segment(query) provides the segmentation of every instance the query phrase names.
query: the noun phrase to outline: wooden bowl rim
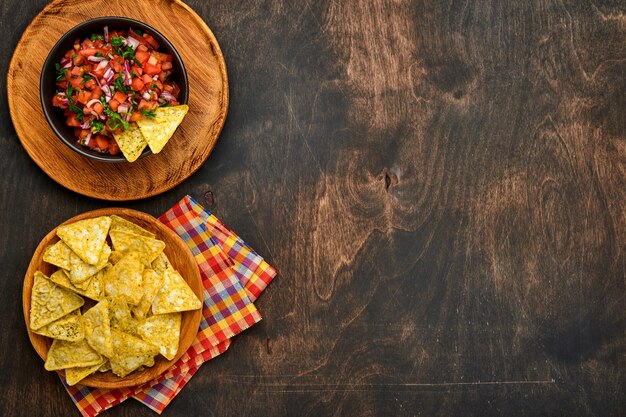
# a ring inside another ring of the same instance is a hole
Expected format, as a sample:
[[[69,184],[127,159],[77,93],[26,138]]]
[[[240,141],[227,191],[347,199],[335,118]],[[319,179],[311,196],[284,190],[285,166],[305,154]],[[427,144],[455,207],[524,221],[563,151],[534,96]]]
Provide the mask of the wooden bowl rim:
[[[133,209],[113,207],[115,208],[103,208],[82,213],[71,218],[58,225],[45,236],[38,245],[30,261],[24,278],[22,300],[23,311],[26,327],[31,344],[42,360],[46,360],[49,347],[44,346],[36,341],[50,338],[34,333],[30,328],[30,299],[34,277],[34,273],[38,270],[43,262],[43,252],[53,239],[57,239],[56,232],[59,226],[88,218],[103,216],[117,215],[126,219],[140,218],[156,228],[161,233],[167,235],[184,254],[187,260],[194,265],[197,266],[194,256],[188,246],[177,234],[151,215]],[[196,330],[188,340],[180,340],[179,348],[174,358],[169,361],[158,355],[154,366],[140,371],[135,371],[123,378],[117,377],[109,371],[100,375],[93,374],[80,381],[80,385],[98,388],[122,388],[140,385],[156,378],[169,369],[189,348],[198,333],[203,309],[199,309],[182,313],[188,315],[186,321],[189,326],[194,325]],[[202,280],[198,268],[190,268],[195,272],[190,276],[183,276],[200,300],[203,300],[203,289]],[[177,261],[171,263],[177,271],[181,263]],[[184,332],[181,323],[181,337]],[[148,228],[149,231],[155,232],[157,230]],[[62,370],[57,372],[62,375],[64,374]],[[35,262],[38,257],[40,262]],[[105,377],[110,374],[109,378]]]

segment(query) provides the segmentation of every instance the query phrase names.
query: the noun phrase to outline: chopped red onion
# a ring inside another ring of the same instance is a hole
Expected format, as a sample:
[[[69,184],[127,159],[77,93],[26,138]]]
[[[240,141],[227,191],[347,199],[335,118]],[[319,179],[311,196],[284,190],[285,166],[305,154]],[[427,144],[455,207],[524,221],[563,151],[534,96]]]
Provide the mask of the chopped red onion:
[[[110,87],[106,84],[103,84],[101,87],[105,96],[107,103],[111,97],[112,96]]]
[[[101,70],[107,67],[109,61],[103,57],[103,58],[99,63],[96,69],[97,70]]]
[[[84,140],[84,145],[89,145],[90,141],[92,137],[92,133],[90,132],[89,132]]]
[[[125,43],[126,45],[131,47],[134,50],[142,43],[138,41],[138,40],[131,36],[130,36],[126,38]]]
[[[130,120],[131,114],[129,113],[125,113],[127,114],[123,114],[122,117],[124,121],[129,122]]]
[[[90,123],[87,121],[83,123],[82,123],[80,127],[82,128],[80,129],[88,129],[90,127]]]
[[[146,100],[150,100],[151,98],[151,96],[148,91],[147,91],[143,93],[142,97]]]
[[[104,26],[104,30],[103,28],[104,34],[104,38],[105,42],[109,43],[109,35],[108,26]]]
[[[69,100],[67,98],[63,98],[65,99],[61,100],[61,104],[64,105],[69,105]]]
[[[98,103],[101,101],[98,99],[90,99],[86,104],[86,108],[90,108],[92,106],[96,103]]]
[[[121,103],[118,107],[117,112],[121,114],[126,113],[130,110],[130,104],[126,103],[122,104]]]
[[[129,87],[132,83],[132,78],[130,65],[128,60],[124,60],[124,68],[125,66],[124,73],[124,84]]]
[[[101,61],[105,60],[105,57],[90,56],[86,59],[88,59],[88,61],[96,63],[103,62]]]
[[[104,78],[108,84],[109,83],[112,81],[112,80],[115,74],[113,70],[111,68],[107,68],[107,69],[104,74]]]
[[[176,99],[169,91],[165,90],[163,90],[160,96],[164,99],[168,101],[176,100]]]
[[[72,66],[72,61],[64,57],[63,57],[60,62],[60,67],[64,69],[69,68]]]

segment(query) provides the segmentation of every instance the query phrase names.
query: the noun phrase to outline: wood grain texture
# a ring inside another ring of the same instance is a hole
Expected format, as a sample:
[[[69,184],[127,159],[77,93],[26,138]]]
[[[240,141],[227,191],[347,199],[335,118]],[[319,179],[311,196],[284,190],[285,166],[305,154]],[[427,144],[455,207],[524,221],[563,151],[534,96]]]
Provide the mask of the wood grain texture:
[[[90,2],[67,0],[58,0],[51,3],[33,19],[17,45],[7,74],[7,86],[11,119],[24,148],[39,167],[57,182],[69,189],[87,196],[114,201],[139,199],[156,195],[177,185],[196,171],[208,157],[214,146],[222,129],[228,109],[228,85],[225,63],[216,38],[203,20],[183,3],[175,0],[162,0],[157,2],[109,0]],[[186,67],[189,81],[189,111],[184,121],[162,152],[131,163],[110,164],[91,160],[78,154],[68,147],[56,136],[43,115],[39,93],[39,80],[41,69],[49,51],[68,30],[82,22],[97,17],[118,15],[134,18],[150,25],[162,33],[174,45]]]
[[[163,241],[166,245],[164,251],[175,270],[179,272],[200,300],[203,296],[203,287],[202,282],[195,259],[185,242],[177,235],[152,216],[135,210],[120,208],[106,208],[83,213],[68,220],[59,225],[70,224],[80,220],[102,216],[117,215],[126,219],[155,234],[156,239]],[[79,382],[83,385],[100,388],[117,388],[130,387],[145,383],[154,379],[171,367],[187,350],[196,338],[202,314],[201,310],[182,312],[179,347],[176,354],[170,361],[161,356],[156,357],[154,366],[133,372],[122,378],[115,375],[110,371],[102,373],[98,372],[88,376]],[[54,227],[40,242],[31,259],[24,280],[22,295],[22,302],[26,329],[32,345],[43,361],[47,359],[47,354],[52,344],[52,339],[35,333],[30,328],[30,318],[31,296],[35,272],[40,271],[49,277],[58,268],[43,261],[45,249],[50,245],[59,241]]]
[[[281,272],[257,303],[264,320],[234,340],[227,353],[204,365],[162,415],[167,416],[599,416],[625,416],[626,388],[626,190],[626,94],[626,7],[619,1],[414,1],[263,0],[258,2],[189,1],[216,34],[228,63],[231,102],[228,118],[211,158],[190,178],[170,192],[129,206],[158,216],[188,192],[199,200],[208,189],[215,195],[211,210]],[[20,283],[30,255],[45,232],[71,215],[102,205],[56,187],[25,155],[10,125],[1,125],[0,155],[6,174],[1,180],[0,236],[5,236],[5,280],[0,280],[1,345],[29,352],[18,300]],[[43,371],[35,354],[0,354],[0,383],[6,392],[0,413],[18,416],[23,409],[49,416],[73,413],[72,404],[54,378]],[[15,18],[0,18],[2,33],[12,34],[2,47],[2,70],[27,23],[46,3],[5,0]],[[145,407],[133,401],[106,412],[111,416],[144,415]],[[36,387],[25,400],[19,395],[23,386]],[[0,101],[1,120],[7,120],[6,104]]]

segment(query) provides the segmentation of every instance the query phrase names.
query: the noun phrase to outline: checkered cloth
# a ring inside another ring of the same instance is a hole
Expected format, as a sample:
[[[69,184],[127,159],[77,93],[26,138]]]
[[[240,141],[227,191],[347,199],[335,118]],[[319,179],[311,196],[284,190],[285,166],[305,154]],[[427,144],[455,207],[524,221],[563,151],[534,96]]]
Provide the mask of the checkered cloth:
[[[232,337],[261,320],[261,316],[253,303],[275,276],[276,271],[218,219],[200,205],[190,196],[186,196],[158,219],[176,232],[189,246],[197,262],[204,286],[203,314],[198,335],[190,348],[170,369],[156,379],[141,386],[121,389],[96,389],[78,385],[68,386],[62,376],[63,384],[83,416],[91,417],[132,397],[160,414],[197,371],[203,363],[225,352],[230,345]]]

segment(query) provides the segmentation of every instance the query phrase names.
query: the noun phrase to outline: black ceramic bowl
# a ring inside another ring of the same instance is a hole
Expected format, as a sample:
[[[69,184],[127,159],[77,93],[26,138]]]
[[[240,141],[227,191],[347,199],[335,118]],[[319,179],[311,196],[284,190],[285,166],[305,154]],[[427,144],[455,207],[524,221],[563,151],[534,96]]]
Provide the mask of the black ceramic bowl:
[[[153,36],[160,46],[159,51],[172,55],[173,72],[170,79],[176,82],[180,89],[178,100],[181,104],[186,104],[188,100],[188,81],[186,71],[182,60],[172,44],[160,33],[149,25],[129,18],[119,17],[102,17],[86,21],[69,30],[55,45],[47,56],[42,69],[40,80],[40,95],[43,111],[49,124],[57,136],[70,148],[83,156],[96,160],[106,162],[127,162],[122,154],[112,155],[100,153],[83,146],[78,143],[72,128],[66,125],[66,119],[62,109],[52,106],[52,100],[56,90],[56,73],[55,64],[59,63],[64,54],[72,47],[76,39],[82,41],[93,33],[102,33],[104,27],[108,26],[109,31],[116,30],[127,30],[131,28],[138,29]],[[151,153],[148,147],[141,156],[141,158]]]

